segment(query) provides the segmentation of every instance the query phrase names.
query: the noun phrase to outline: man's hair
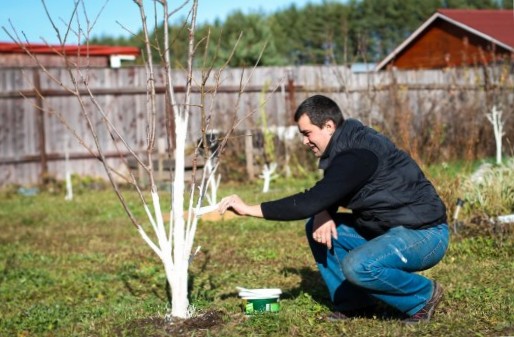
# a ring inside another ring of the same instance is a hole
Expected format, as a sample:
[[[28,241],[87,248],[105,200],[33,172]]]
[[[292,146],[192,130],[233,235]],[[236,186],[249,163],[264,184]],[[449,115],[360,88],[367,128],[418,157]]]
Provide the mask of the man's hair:
[[[297,109],[294,116],[294,121],[296,122],[305,114],[308,116],[312,124],[322,128],[325,123],[331,119],[338,128],[343,122],[344,118],[340,109],[336,102],[326,96],[320,95],[315,95],[308,98],[301,103]]]

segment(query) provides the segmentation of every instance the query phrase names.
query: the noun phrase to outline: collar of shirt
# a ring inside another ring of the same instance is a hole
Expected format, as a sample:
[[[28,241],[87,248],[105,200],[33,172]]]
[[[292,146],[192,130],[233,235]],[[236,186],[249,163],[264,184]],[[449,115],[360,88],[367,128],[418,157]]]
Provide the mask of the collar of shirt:
[[[329,166],[333,156],[333,149],[335,145],[335,144],[343,131],[346,121],[341,125],[341,126],[336,129],[329,142],[324,152],[320,158],[319,164],[319,168],[323,170],[324,170]]]

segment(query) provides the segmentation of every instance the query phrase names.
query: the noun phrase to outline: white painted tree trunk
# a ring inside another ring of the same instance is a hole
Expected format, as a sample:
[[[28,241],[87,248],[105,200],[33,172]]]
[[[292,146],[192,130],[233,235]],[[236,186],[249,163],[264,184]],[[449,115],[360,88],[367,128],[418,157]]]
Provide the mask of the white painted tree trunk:
[[[276,169],[277,165],[277,163],[273,162],[272,163],[264,165],[263,170],[261,176],[264,180],[263,188],[262,192],[265,193],[269,192],[270,183],[273,178],[275,178],[274,173]]]
[[[208,178],[208,193],[205,195],[207,199],[209,205],[217,205],[217,190],[218,190],[221,178],[221,175],[215,175],[216,168],[214,162],[216,157],[212,156],[208,158],[205,164],[204,169]]]
[[[487,117],[493,127],[496,146],[496,163],[501,165],[502,161],[502,138],[505,134],[503,130],[504,122],[502,118],[503,111],[498,109],[495,104],[492,109],[491,113],[487,114]]]
[[[185,148],[187,132],[188,116],[182,113],[182,109],[176,106],[175,113],[175,121],[176,125],[175,130],[176,137],[175,166],[172,197],[173,245],[173,261],[176,269],[169,280],[172,292],[172,316],[177,317],[184,318],[188,317],[188,308],[189,304],[188,299],[187,283],[188,279],[188,263],[190,251],[186,251],[186,238],[184,212],[185,176]]]
[[[191,311],[189,308],[188,293],[188,266],[187,261],[181,261],[181,263],[175,267],[176,269],[173,274],[166,276],[171,279],[172,301],[171,306],[172,304],[171,313],[172,317],[185,318],[190,317]]]

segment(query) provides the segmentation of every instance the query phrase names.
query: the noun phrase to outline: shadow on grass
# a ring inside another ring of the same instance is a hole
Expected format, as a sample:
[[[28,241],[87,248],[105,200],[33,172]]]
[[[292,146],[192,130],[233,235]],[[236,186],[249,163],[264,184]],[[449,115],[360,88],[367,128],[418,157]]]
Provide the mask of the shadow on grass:
[[[321,276],[318,271],[312,269],[307,267],[301,268],[284,268],[282,273],[291,273],[300,276],[301,281],[299,286],[285,291],[282,297],[285,299],[295,299],[303,293],[309,294],[313,300],[320,304],[331,308],[332,304],[328,295],[328,291]]]
[[[285,291],[282,298],[286,299],[294,299],[298,297],[303,293],[309,294],[313,300],[319,304],[327,307],[331,310],[333,310],[333,305],[328,294],[328,291],[321,276],[318,271],[305,267],[301,268],[285,268],[282,272],[295,274],[301,276],[301,282],[298,287]],[[378,301],[372,306],[357,310],[351,313],[345,313],[351,317],[373,318],[383,320],[396,320],[405,318],[405,315],[399,312],[395,309],[379,301]]]
[[[302,268],[284,268],[281,273],[288,274],[294,274],[301,277],[301,282],[299,286],[291,289],[283,290],[282,299],[294,299],[305,293],[309,294],[313,300],[320,304],[330,308],[332,305],[327,290],[321,277],[318,272],[306,267]],[[238,292],[234,291],[220,296],[221,300],[238,296]]]

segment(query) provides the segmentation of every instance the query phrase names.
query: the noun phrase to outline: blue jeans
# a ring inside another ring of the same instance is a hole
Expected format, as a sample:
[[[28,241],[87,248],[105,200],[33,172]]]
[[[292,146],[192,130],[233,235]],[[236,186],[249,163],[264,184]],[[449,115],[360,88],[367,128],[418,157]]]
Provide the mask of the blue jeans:
[[[308,241],[318,267],[329,291],[335,310],[342,311],[349,311],[373,305],[377,299],[408,315],[412,315],[422,309],[433,294],[433,282],[427,278],[414,272],[425,270],[434,266],[442,259],[448,247],[449,235],[447,224],[441,224],[432,228],[416,230],[406,228],[402,226],[393,228],[381,235],[369,240],[358,233],[353,227],[353,217],[349,214],[339,218],[336,223],[338,235],[338,239],[332,239],[332,249],[328,250],[326,246],[315,242],[312,237],[313,218],[307,222],[306,229]]]

